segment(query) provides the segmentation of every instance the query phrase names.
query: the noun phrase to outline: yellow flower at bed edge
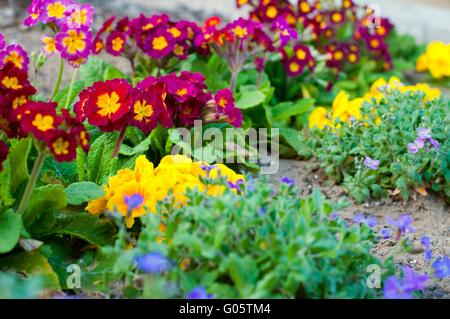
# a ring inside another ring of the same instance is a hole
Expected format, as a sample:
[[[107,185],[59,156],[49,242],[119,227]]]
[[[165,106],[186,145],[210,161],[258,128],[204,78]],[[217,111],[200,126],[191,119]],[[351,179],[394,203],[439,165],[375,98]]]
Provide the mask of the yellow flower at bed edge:
[[[421,72],[428,70],[433,78],[440,79],[446,77],[450,77],[450,42],[448,45],[442,42],[434,41],[428,44],[426,51],[423,55],[420,56],[416,62],[416,71]]]

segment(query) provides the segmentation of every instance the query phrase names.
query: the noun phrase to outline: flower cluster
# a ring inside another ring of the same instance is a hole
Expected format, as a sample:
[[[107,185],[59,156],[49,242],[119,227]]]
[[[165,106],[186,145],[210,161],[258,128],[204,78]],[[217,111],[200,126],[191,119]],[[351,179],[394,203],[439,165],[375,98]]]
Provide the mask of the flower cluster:
[[[432,138],[430,129],[426,128],[419,128],[417,131],[417,137],[414,142],[410,143],[408,143],[408,152],[412,154],[416,154],[417,153],[427,144],[431,146],[436,150],[438,150],[440,146],[439,142]]]
[[[213,101],[213,95],[206,91],[207,87],[204,82],[204,77],[199,73],[192,73],[185,71],[178,76],[173,73],[159,78],[149,77],[139,82],[134,89],[126,80],[118,79],[94,83],[92,87],[87,88],[80,93],[78,102],[73,107],[79,121],[87,120],[90,124],[98,127],[103,131],[119,131],[128,125],[137,127],[147,134],[159,124],[169,129],[177,125],[189,126],[194,124],[194,120],[201,119],[205,109],[209,109],[209,102]],[[225,120],[236,126],[240,126],[242,122],[242,114],[234,105],[234,101],[231,94],[224,94],[227,90],[218,92],[219,100],[216,115],[213,119],[214,121]]]
[[[281,28],[281,34],[285,36],[294,34],[288,30],[297,29],[302,30],[301,40],[306,42],[300,44],[311,43],[322,54],[327,54],[327,66],[339,70],[347,63],[354,64],[359,62],[363,50],[367,50],[373,57],[382,62],[384,68],[388,69],[392,67],[391,57],[385,40],[394,26],[385,18],[376,19],[377,25],[371,21],[372,11],[364,6],[358,6],[351,0],[343,0],[339,5],[317,1],[299,0],[296,5],[284,0],[263,0],[257,1],[237,0],[237,6],[249,5],[253,8],[250,13],[251,20],[266,24],[276,24],[281,19],[285,21],[288,27]],[[303,59],[295,59],[295,55],[291,56],[284,54],[283,61],[289,75],[296,76],[302,74]],[[337,35],[350,25],[353,32],[351,37],[347,39],[338,39]],[[313,65],[313,59],[308,64]],[[284,48],[281,52],[287,52]]]
[[[429,43],[427,47],[426,52],[419,57],[416,63],[416,70],[419,72],[429,71],[433,78],[440,79],[447,77],[450,77],[450,44],[445,44],[441,42],[434,41]]]
[[[349,95],[344,91],[339,92],[332,104],[331,113],[324,107],[316,107],[311,113],[309,117],[309,127],[311,128],[316,127],[323,130],[326,126],[331,127],[339,127],[341,122],[353,121],[361,119],[361,107],[364,102],[370,102],[374,99],[378,102],[382,99],[384,99],[387,93],[397,90],[402,93],[411,92],[422,92],[425,94],[424,101],[430,101],[441,96],[441,92],[439,89],[430,87],[428,84],[422,83],[414,85],[404,85],[397,77],[391,77],[388,82],[382,78],[379,79],[372,84],[370,91],[363,96],[350,100]],[[376,122],[377,126],[380,123],[381,119],[378,118]]]
[[[81,4],[75,1],[69,0],[33,0],[27,11],[28,15],[24,22],[25,26],[29,27],[39,23],[45,24],[53,34],[51,35],[44,35],[42,38],[43,50],[45,54],[49,56],[57,52],[74,67],[78,67],[86,61],[91,52],[92,44],[92,36],[91,27],[93,22],[94,10],[93,6],[89,4]]]
[[[171,199],[176,206],[186,205],[187,198],[185,194],[188,189],[198,188],[211,196],[219,196],[224,190],[225,186],[212,184],[205,185],[201,178],[209,178],[213,180],[219,177],[224,177],[229,182],[236,184],[240,180],[244,180],[243,176],[237,174],[223,164],[210,165],[203,162],[194,162],[186,156],[176,155],[164,157],[156,168],[144,156],[140,156],[136,161],[134,170],[128,169],[122,169],[114,176],[109,178],[108,184],[104,186],[105,195],[101,198],[90,202],[85,210],[93,214],[101,214],[107,211],[117,212],[124,216],[128,227],[132,227],[135,219],[149,212],[157,213],[157,202]]]
[[[265,63],[265,53],[276,51],[276,46],[287,42],[292,37],[298,36],[295,31],[290,29],[286,23],[280,22],[272,26],[272,31],[278,30],[277,39],[270,37],[269,29],[265,29],[263,24],[249,19],[240,18],[227,24],[223,27],[220,27],[220,18],[214,17],[206,21],[204,28],[197,36],[194,41],[195,45],[206,50],[213,49],[216,53],[227,61],[230,70],[232,74],[231,83],[231,89],[234,90],[238,74],[242,69],[245,63],[251,61],[255,62],[257,69],[261,72]]]
[[[171,21],[167,15],[156,15],[149,17],[142,14],[139,17],[132,19],[125,17],[121,19],[113,26],[116,17],[113,17],[106,21],[94,38],[94,53],[98,54],[105,48],[108,53],[114,56],[125,55],[126,57],[133,58],[139,48],[144,53],[154,59],[161,59],[173,57],[183,60],[187,58],[193,47],[193,41],[200,28],[195,23],[188,21],[183,21],[175,22]]]

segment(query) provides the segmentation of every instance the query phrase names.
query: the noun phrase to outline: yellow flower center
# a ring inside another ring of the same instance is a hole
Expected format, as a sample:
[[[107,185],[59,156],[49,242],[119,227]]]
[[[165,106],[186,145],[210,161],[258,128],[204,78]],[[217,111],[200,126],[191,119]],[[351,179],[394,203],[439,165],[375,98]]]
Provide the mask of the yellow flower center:
[[[377,39],[372,39],[370,42],[370,46],[373,48],[378,48],[380,43],[379,42]]]
[[[17,77],[12,77],[4,76],[6,77],[2,80],[2,84],[8,89],[11,89],[16,90],[22,88],[22,85],[19,84],[19,81]]]
[[[305,50],[301,49],[300,49],[296,51],[296,55],[299,60],[303,60],[305,59],[307,54],[306,54]]]
[[[22,69],[24,59],[25,58],[18,53],[19,52],[13,51],[9,54],[9,55],[4,58],[4,62],[6,63],[10,62],[14,64],[17,68]]]
[[[53,149],[56,155],[67,155],[69,152],[69,147],[70,143],[62,138],[60,136],[52,145]]]
[[[83,25],[86,23],[87,19],[87,13],[86,9],[82,9],[84,10],[76,10],[71,14],[70,19],[71,22],[79,25]]]
[[[152,44],[154,49],[160,51],[165,49],[168,45],[168,43],[165,37],[164,36],[160,36],[153,39]]]
[[[100,52],[103,48],[103,42],[100,40],[96,42],[95,47],[96,52]]]
[[[20,97],[16,97],[13,101],[13,105],[12,103],[13,109],[17,109],[20,106],[24,105],[27,101],[27,97],[25,96],[18,96]]]
[[[295,73],[296,71],[297,73],[300,69],[300,65],[296,62],[291,62],[289,66],[290,70]]]
[[[376,29],[377,34],[381,36],[382,36],[386,34],[386,29],[382,26],[380,26],[380,27]]]
[[[54,119],[52,116],[48,115],[43,115],[39,113],[39,114],[36,115],[34,121],[33,119],[32,125],[36,127],[39,130],[45,132],[54,128],[53,123],[54,125]]]
[[[177,95],[182,96],[186,95],[188,92],[186,88],[182,88],[184,89],[178,89],[177,91]]]
[[[146,31],[151,29],[155,26],[151,23],[148,24],[142,27],[143,30]]]
[[[244,28],[238,25],[238,26],[235,27],[234,31],[235,35],[239,38],[244,38],[248,33],[248,32],[247,28]]]
[[[134,113],[136,114],[134,117],[136,120],[141,121],[152,116],[153,112],[153,108],[151,104],[147,104],[145,100],[141,101],[137,101],[134,106]]]
[[[180,37],[181,33],[180,30],[175,27],[173,27],[169,29],[168,28],[168,32],[170,32],[174,38],[176,38]]]
[[[112,92],[111,94],[106,93],[99,96],[97,101],[97,105],[99,108],[98,114],[102,116],[109,116],[115,113],[120,108],[120,104],[119,102],[120,98],[118,94],[116,92]]]
[[[342,16],[341,14],[336,12],[337,13],[333,13],[331,19],[332,17],[332,21],[336,23],[342,21]]]
[[[68,36],[67,36],[63,39],[63,43],[64,47],[66,47],[68,52],[71,54],[76,54],[78,50],[79,51],[83,51],[84,50],[86,46],[84,33],[80,32],[79,34],[76,30],[70,30],[67,32]]]
[[[49,37],[45,37],[43,41],[44,41],[45,45],[45,49],[48,53],[52,53],[56,51],[56,47],[55,40],[53,38]]]
[[[334,59],[337,61],[339,61],[343,59],[344,55],[342,51],[336,51],[334,54]]]
[[[353,63],[357,61],[357,55],[353,53],[349,54],[348,58],[349,62]]]
[[[114,51],[121,51],[123,47],[124,41],[122,38],[118,37],[116,37],[116,38],[112,40],[112,47]]]
[[[50,4],[47,7],[47,15],[52,18],[56,18],[59,19],[63,17],[65,13],[66,9],[66,7],[59,2],[54,2],[56,3]]]
[[[304,1],[302,2],[301,2],[300,6],[300,10],[302,13],[306,13],[310,12],[311,9],[309,4],[307,3],[309,2]]]
[[[272,19],[276,17],[278,13],[278,11],[276,7],[274,6],[269,6],[266,11],[266,14],[268,18]]]
[[[223,108],[226,107],[227,103],[227,101],[223,96],[219,101],[219,106]]]
[[[184,54],[184,47],[180,45],[177,44],[175,47],[174,52],[175,55],[180,56]]]

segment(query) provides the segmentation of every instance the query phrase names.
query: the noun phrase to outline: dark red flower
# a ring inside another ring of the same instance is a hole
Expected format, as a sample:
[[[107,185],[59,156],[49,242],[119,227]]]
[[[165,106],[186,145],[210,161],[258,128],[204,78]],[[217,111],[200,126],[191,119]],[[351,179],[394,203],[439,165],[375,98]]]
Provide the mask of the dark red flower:
[[[52,138],[59,125],[63,122],[63,118],[56,113],[57,103],[51,102],[32,102],[30,101],[16,110],[17,117],[20,121],[22,131],[27,134],[32,133],[38,140],[47,141]]]
[[[121,130],[126,123],[127,117],[132,101],[132,97],[131,93],[132,89],[131,85],[126,80],[120,79],[116,79],[103,82],[96,82],[89,90],[89,97],[86,102],[84,108],[87,120],[92,125],[98,126],[101,130],[106,131]]]
[[[77,141],[74,135],[62,130],[59,130],[54,133],[52,137],[48,142],[48,146],[56,161],[61,162],[68,162],[73,161],[76,157],[76,153]]]

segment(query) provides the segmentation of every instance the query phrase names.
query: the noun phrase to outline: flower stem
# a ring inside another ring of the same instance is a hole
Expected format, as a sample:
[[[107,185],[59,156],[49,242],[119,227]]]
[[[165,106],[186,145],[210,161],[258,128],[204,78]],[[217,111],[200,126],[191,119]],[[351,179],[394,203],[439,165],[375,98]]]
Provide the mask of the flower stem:
[[[38,156],[34,164],[30,177],[28,181],[23,195],[18,208],[17,211],[18,214],[21,215],[25,212],[26,207],[27,207],[32,195],[35,186],[40,172],[44,162],[46,155],[45,153],[39,150],[38,152]]]
[[[120,134],[117,140],[114,150],[112,154],[112,158],[113,158],[117,157],[120,151],[121,146],[125,137],[125,133],[126,133],[127,126],[124,126],[120,132]]]
[[[64,59],[62,58],[60,59],[60,63],[59,70],[57,80],[55,84],[51,98],[51,100],[55,100],[54,99],[59,90],[61,84],[63,72],[64,70]]]
[[[235,92],[236,84],[238,75],[238,71],[236,70],[231,70],[231,75],[230,88],[233,93]]]
[[[78,72],[78,68],[74,68],[72,75],[71,81],[70,84],[68,93],[66,97],[66,101],[64,107],[64,109],[67,109],[69,105],[71,100],[72,100],[71,96],[73,92],[74,85],[77,78]]]

